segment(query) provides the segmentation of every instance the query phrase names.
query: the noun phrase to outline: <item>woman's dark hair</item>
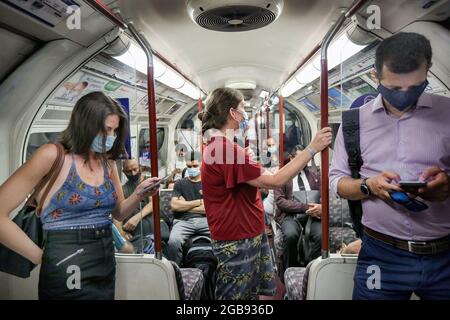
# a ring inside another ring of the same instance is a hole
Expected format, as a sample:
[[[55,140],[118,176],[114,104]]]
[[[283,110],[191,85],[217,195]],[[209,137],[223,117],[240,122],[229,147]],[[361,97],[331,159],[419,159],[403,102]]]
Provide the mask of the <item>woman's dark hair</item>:
[[[244,100],[243,94],[239,91],[234,89],[228,88],[218,88],[211,92],[206,101],[206,111],[199,113],[198,117],[202,122],[202,133],[204,134],[207,130],[212,129],[221,129],[225,124],[227,120],[230,108],[237,108],[239,104]]]
[[[389,70],[394,73],[408,73],[416,70],[425,63],[429,67],[431,66],[432,54],[432,50],[430,42],[427,38],[420,34],[414,33],[401,32],[383,40],[379,45],[376,51],[375,67],[379,77],[381,80],[383,65],[386,65]]]
[[[106,118],[111,115],[117,115],[119,118],[119,125],[116,131],[116,139],[111,150],[104,154],[102,154],[103,160],[107,165],[107,159],[117,159],[121,156],[127,154],[124,147],[125,139],[128,133],[128,118],[119,103],[102,92],[93,92],[84,96],[78,100],[73,109],[68,127],[62,132],[60,141],[68,152],[71,153],[82,155],[87,163],[88,161],[92,143],[95,137],[100,133],[104,135],[103,144],[103,149],[105,146],[107,131],[105,124]]]

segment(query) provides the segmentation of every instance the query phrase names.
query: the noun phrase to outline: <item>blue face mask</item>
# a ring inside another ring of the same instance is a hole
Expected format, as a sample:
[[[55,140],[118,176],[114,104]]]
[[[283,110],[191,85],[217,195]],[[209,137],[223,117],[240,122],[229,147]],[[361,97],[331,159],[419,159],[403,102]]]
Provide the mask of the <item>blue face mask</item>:
[[[187,172],[186,170],[188,177],[194,178],[197,177],[200,173],[200,168],[187,168]]]
[[[272,146],[267,148],[268,152],[270,152],[271,155],[275,154],[277,151],[277,150],[276,146]]]
[[[103,140],[104,136],[102,135],[97,135],[94,139],[91,146],[92,150],[96,152],[97,153],[103,153]],[[114,144],[116,137],[117,136],[108,136],[106,137],[105,146],[105,152],[107,152],[111,150]]]
[[[248,127],[249,122],[248,117],[248,115],[245,110],[242,113],[240,110],[236,110],[241,113],[243,117],[243,119],[239,124],[239,128],[240,130],[245,131]]]
[[[382,96],[385,99],[394,107],[399,111],[403,111],[409,107],[415,104],[424,91],[428,84],[427,79],[423,83],[410,89],[406,91],[402,91],[389,89],[385,87],[380,83],[378,87],[378,91]]]

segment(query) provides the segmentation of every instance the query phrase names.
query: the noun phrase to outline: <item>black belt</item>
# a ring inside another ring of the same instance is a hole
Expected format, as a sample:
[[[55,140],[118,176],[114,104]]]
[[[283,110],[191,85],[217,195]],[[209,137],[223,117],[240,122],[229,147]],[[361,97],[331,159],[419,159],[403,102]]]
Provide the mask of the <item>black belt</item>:
[[[368,228],[364,226],[364,232],[370,237],[383,242],[397,248],[413,253],[421,255],[431,255],[440,253],[446,251],[450,250],[450,236],[434,240],[428,241],[410,241],[398,239],[378,232]]]
[[[110,237],[112,234],[112,228],[110,224],[104,227],[92,228],[86,228],[63,230],[49,230],[45,231],[45,237],[48,242],[54,239],[58,241],[64,240],[69,241],[92,240],[94,240],[106,237]]]

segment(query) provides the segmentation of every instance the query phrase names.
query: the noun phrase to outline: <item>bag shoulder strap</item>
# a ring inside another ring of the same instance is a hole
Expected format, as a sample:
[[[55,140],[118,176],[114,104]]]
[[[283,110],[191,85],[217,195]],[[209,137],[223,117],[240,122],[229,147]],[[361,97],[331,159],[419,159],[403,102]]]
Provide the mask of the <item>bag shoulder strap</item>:
[[[359,108],[344,111],[342,114],[342,129],[345,147],[348,154],[348,164],[351,171],[352,178],[356,179],[360,178],[360,170],[363,164],[363,160],[361,156],[360,139]],[[363,213],[362,210],[362,204],[360,200],[356,201],[348,200],[350,214],[353,224],[353,228],[359,238],[362,238],[363,231],[362,218]]]
[[[350,170],[351,170],[352,178],[360,178],[360,169],[363,164],[363,160],[361,156],[360,141],[359,108],[344,111],[342,114],[342,129],[344,140],[345,147],[348,154],[348,162]]]
[[[56,145],[57,149],[57,156],[49,172],[38,184],[35,188],[33,193],[27,201],[28,206],[36,197],[47,183],[47,186],[37,206],[36,211],[37,216],[39,216],[41,212],[43,203],[44,203],[47,196],[55,182],[61,170],[64,163],[64,147],[58,143],[54,145]]]

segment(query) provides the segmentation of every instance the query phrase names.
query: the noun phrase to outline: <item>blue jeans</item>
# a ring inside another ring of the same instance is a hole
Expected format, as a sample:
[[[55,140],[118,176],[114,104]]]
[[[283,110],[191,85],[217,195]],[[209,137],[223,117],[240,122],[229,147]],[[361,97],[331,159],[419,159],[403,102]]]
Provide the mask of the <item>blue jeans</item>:
[[[353,300],[409,300],[413,292],[421,299],[440,300],[445,300],[450,299],[450,250],[432,255],[420,255],[408,252],[364,235],[362,247],[359,255],[354,278]]]

